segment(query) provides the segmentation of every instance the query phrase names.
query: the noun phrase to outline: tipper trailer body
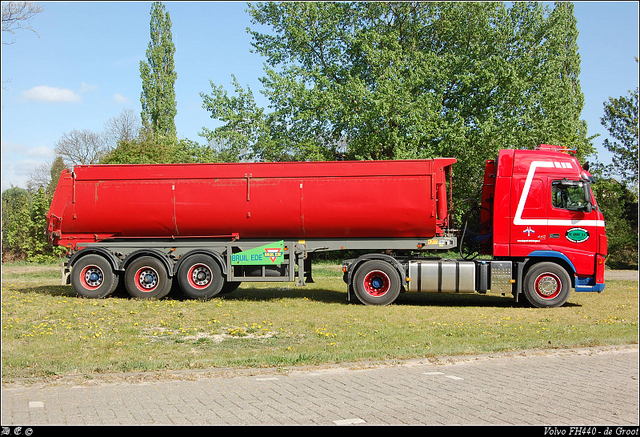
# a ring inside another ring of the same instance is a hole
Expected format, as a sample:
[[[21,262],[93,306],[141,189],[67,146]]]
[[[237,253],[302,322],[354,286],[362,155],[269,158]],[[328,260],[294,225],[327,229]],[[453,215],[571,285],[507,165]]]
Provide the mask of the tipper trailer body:
[[[106,297],[122,282],[133,297],[162,298],[170,291],[173,280],[191,298],[208,298],[231,291],[244,281],[295,281],[299,286],[311,281],[311,261],[313,254],[324,251],[363,250],[370,252],[342,264],[349,299],[372,305],[389,305],[402,291],[513,294],[517,301],[522,294],[533,306],[559,306],[565,303],[571,290],[601,292],[604,288],[604,258],[607,248],[603,216],[590,189],[591,176],[581,167],[576,158],[552,146],[542,146],[537,150],[501,150],[496,160],[486,161],[481,207],[477,209],[481,228],[453,230],[451,222],[451,174],[455,158],[416,160],[263,163],[118,165],[83,165],[62,173],[47,217],[49,242],[69,248],[64,277],[82,297]],[[426,251],[454,249],[463,240],[472,241],[487,258],[447,260],[425,256]]]

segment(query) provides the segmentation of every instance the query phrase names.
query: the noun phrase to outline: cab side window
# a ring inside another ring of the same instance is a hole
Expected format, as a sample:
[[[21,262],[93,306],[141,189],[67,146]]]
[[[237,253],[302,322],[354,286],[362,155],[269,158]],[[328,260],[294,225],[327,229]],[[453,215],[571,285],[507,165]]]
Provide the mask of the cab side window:
[[[560,182],[562,181],[552,181],[552,205],[556,208],[576,211],[584,209],[588,202],[585,196],[585,189],[580,185],[567,185]]]

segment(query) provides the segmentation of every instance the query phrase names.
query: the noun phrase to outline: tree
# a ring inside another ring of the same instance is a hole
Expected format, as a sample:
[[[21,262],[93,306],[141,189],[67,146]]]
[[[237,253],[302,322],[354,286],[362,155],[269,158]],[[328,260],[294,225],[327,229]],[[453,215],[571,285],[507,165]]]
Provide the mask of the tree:
[[[40,164],[29,173],[29,177],[26,183],[26,187],[29,192],[34,192],[40,187],[46,187],[49,183],[51,179],[51,168],[52,162],[48,161]]]
[[[29,178],[26,183],[28,192],[35,192],[41,187],[45,188],[48,199],[51,200],[55,191],[60,175],[63,169],[66,168],[63,158],[60,156],[56,156],[53,161],[43,163],[38,166],[29,174]]]
[[[25,2],[3,2],[2,7],[2,32],[6,32],[10,34],[15,34],[15,31],[19,29],[31,31],[37,35],[37,33],[31,26],[30,21],[37,14],[43,11],[42,7],[31,2]],[[2,44],[7,45],[15,43],[15,37],[9,42],[2,41]]]
[[[108,150],[106,139],[104,133],[97,133],[86,129],[79,131],[75,129],[68,133],[64,133],[54,146],[55,153],[63,158],[64,162],[67,167],[84,164],[97,164]]]
[[[606,165],[596,162],[592,173],[596,180],[593,189],[607,224],[608,251],[607,264],[615,268],[637,268],[638,254],[638,87],[633,91],[629,91],[627,96],[611,98],[604,103],[604,114],[601,120],[602,124],[609,132],[611,139],[605,139],[603,144],[613,155],[612,164]]]
[[[139,118],[132,109],[126,108],[117,117],[113,117],[106,122],[104,127],[107,140],[110,149],[115,148],[120,141],[130,141],[139,137],[141,130],[141,123]]]
[[[61,173],[66,167],[63,160],[61,156],[56,156],[56,157],[50,167],[50,179],[46,189],[47,196],[50,202],[52,200],[60,178]]]
[[[155,136],[162,136],[172,139],[176,139],[175,117],[177,113],[177,109],[174,86],[177,76],[174,67],[174,59],[175,47],[172,41],[171,24],[170,16],[161,2],[153,2],[151,9],[150,34],[151,40],[146,51],[147,61],[140,61],[140,74],[142,81],[141,103],[142,107],[141,117],[143,128]]]
[[[29,241],[29,230],[31,223],[30,211],[31,203],[31,195],[27,190],[17,187],[12,187],[2,192],[2,261],[26,258],[26,242]]]
[[[596,181],[592,186],[598,205],[602,212],[606,221],[606,228],[608,248],[607,265],[612,268],[638,268],[638,203],[636,194],[630,191],[625,184],[612,177],[608,177],[603,172],[604,166],[596,165],[592,173]]]
[[[48,244],[45,233],[47,224],[46,215],[50,202],[44,188],[40,187],[35,192],[31,193],[24,189],[16,187],[12,187],[2,193],[2,261],[21,260],[32,262],[52,261],[59,258],[67,250],[61,247],[53,247]]]
[[[630,90],[628,96],[622,96],[616,99],[610,97],[608,102],[604,102],[604,115],[601,119],[602,125],[608,130],[613,142],[606,138],[603,143],[606,149],[613,153],[612,161],[613,165],[611,169],[613,174],[620,176],[624,184],[637,195],[638,191],[638,87],[634,92]]]
[[[32,196],[32,201],[30,211],[30,225],[28,231],[28,238],[25,250],[27,256],[27,260],[33,262],[42,262],[58,258],[67,250],[58,246],[53,247],[49,243],[46,236],[47,224],[46,216],[51,202],[46,193],[44,188],[40,187]]]
[[[2,2],[2,27],[3,37],[7,33],[13,35],[19,29],[32,31],[34,33],[39,37],[37,33],[32,27],[30,22],[34,17],[37,14],[43,11],[42,7],[31,2]],[[2,45],[9,45],[15,43],[15,37],[8,41],[2,40]],[[3,84],[11,82],[12,79],[2,80]]]
[[[100,162],[102,164],[146,164],[169,163],[173,162],[174,142],[162,137],[155,139],[150,136],[141,136],[140,138],[128,141],[120,141],[117,147],[105,155]]]
[[[212,95],[200,94],[203,100],[203,107],[212,113],[212,117],[222,120],[226,124],[219,129],[211,130],[204,127],[200,135],[207,139],[210,144],[217,148],[217,160],[225,162],[233,162],[250,161],[260,156],[258,149],[261,142],[260,135],[264,135],[268,130],[265,124],[263,110],[257,106],[251,88],[243,89],[234,75],[232,75],[233,83],[237,96],[229,96],[222,86],[218,87],[211,83]]]
[[[141,136],[140,138],[128,141],[121,141],[116,148],[107,153],[100,161],[101,164],[142,164],[181,163],[212,162],[214,154],[207,148],[203,148],[195,142],[185,139],[174,140],[163,138],[154,139],[150,137]]]
[[[580,71],[576,23],[571,4],[557,3],[552,10],[539,3],[513,3],[509,8],[503,3],[481,2],[343,2],[267,2],[249,6],[252,23],[271,27],[271,32],[251,31],[255,51],[266,58],[263,94],[269,99],[271,113],[255,106],[250,90],[235,89],[238,97],[230,97],[212,82],[212,95],[202,95],[204,108],[225,124],[213,130],[203,129],[204,136],[226,140],[221,147],[250,149],[252,159],[277,160],[394,159],[451,156],[458,158],[454,175],[457,198],[477,197],[482,183],[484,160],[494,158],[500,148],[531,148],[544,142],[577,149],[579,158],[592,152],[592,144],[586,136],[586,123],[580,119],[583,99],[578,78]]]

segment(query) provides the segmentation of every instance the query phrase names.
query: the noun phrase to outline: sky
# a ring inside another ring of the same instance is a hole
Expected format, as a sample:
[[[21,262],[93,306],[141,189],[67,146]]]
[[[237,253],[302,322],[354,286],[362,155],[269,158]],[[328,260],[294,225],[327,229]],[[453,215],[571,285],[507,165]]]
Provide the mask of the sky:
[[[104,131],[104,124],[127,108],[139,115],[141,86],[139,62],[146,59],[146,51],[149,41],[150,2],[37,2],[45,9],[30,22],[36,33],[19,29],[14,35],[3,34],[1,73],[2,82],[1,105],[1,191],[14,186],[25,187],[30,174],[40,164],[53,161],[55,144],[64,134],[74,130]],[[260,93],[265,58],[251,51],[251,37],[245,29],[260,29],[252,24],[244,2],[181,2],[164,2],[171,18],[175,55],[177,114],[175,119],[178,136],[204,144],[205,140],[198,135],[204,126],[211,129],[219,125],[202,106],[201,92],[211,94],[210,80],[232,93],[231,74],[235,75],[240,83],[251,88],[259,106],[268,107],[268,102]],[[578,42],[581,64],[580,82],[585,99],[582,117],[588,124],[588,135],[601,134],[594,141],[600,162],[609,163],[612,156],[601,145],[608,135],[600,120],[603,114],[603,104],[610,97],[621,97],[638,86],[638,65],[634,57],[638,56],[638,2],[575,2],[575,13],[579,33]],[[14,44],[3,44],[15,38]]]

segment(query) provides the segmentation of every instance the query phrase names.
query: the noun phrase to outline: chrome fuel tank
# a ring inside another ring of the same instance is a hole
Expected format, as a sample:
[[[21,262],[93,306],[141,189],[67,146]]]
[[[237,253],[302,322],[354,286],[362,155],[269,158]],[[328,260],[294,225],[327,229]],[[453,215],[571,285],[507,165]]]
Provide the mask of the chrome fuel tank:
[[[444,260],[426,260],[422,261],[410,261],[408,270],[410,280],[408,283],[408,291],[423,292],[473,293],[476,289],[476,263],[472,261]]]

